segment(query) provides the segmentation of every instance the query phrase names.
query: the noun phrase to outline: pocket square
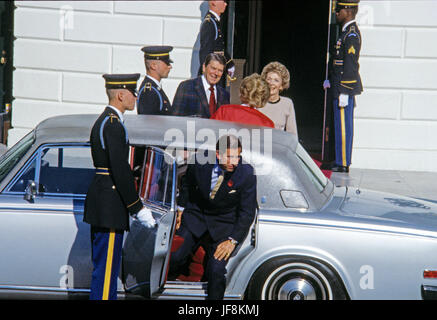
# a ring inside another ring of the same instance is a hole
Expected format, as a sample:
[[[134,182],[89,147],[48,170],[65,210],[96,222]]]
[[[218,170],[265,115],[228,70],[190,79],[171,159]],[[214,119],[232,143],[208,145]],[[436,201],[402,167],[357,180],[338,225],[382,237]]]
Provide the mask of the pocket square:
[[[228,194],[233,193],[234,193],[238,190],[231,190],[231,192],[230,190]]]

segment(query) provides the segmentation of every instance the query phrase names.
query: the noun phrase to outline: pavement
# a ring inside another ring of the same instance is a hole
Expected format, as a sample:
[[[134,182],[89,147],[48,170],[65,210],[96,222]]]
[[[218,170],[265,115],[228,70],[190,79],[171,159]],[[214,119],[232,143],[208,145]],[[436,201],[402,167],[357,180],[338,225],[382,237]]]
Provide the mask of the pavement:
[[[428,200],[437,203],[437,172],[398,171],[394,170],[383,170],[351,168],[349,173],[332,173],[331,180],[335,185],[342,186],[348,186],[359,187],[363,189],[368,189],[385,192],[416,198]]]

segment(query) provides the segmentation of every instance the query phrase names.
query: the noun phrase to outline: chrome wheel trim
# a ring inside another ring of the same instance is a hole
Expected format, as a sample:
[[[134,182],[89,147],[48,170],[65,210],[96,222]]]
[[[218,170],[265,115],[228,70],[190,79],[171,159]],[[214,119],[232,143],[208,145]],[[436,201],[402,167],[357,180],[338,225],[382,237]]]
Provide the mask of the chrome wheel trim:
[[[262,288],[261,295],[261,300],[274,300],[278,299],[293,300],[307,300],[316,299],[331,300],[333,296],[331,287],[327,278],[316,268],[311,265],[304,263],[290,263],[279,267],[272,272],[266,280]],[[317,291],[319,291],[319,297],[317,297]]]

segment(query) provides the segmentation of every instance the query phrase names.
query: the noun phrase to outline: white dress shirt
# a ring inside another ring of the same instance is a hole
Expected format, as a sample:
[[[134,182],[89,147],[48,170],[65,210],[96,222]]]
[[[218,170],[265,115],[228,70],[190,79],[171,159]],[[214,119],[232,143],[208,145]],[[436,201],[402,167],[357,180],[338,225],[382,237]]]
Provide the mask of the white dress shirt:
[[[160,82],[151,76],[150,75],[146,75],[146,77],[147,77],[153,81],[158,87],[159,90],[161,90],[162,86],[161,82]]]
[[[211,92],[209,89],[211,85],[208,83],[204,75],[201,76],[201,77],[207,99],[208,103],[209,103]],[[214,94],[216,103],[217,105],[217,90],[216,85],[213,86],[214,90]]]
[[[345,31],[347,27],[348,26],[353,23],[357,21],[356,20],[352,20],[344,24],[343,29],[342,27],[342,31]]]
[[[121,122],[123,123],[124,121],[123,113],[115,107],[110,105],[107,106],[114,110],[117,114]]]
[[[208,11],[213,14],[217,19],[219,22],[220,20],[220,16],[218,14],[211,10]]]

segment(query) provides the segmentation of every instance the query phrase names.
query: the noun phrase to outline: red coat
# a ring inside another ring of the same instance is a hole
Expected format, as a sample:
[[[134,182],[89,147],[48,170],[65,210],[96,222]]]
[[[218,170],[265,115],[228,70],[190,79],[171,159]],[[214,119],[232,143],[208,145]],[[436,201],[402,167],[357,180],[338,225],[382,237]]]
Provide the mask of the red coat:
[[[211,119],[229,121],[252,125],[256,125],[274,128],[274,124],[272,120],[265,115],[254,108],[240,105],[222,105],[211,117]]]

